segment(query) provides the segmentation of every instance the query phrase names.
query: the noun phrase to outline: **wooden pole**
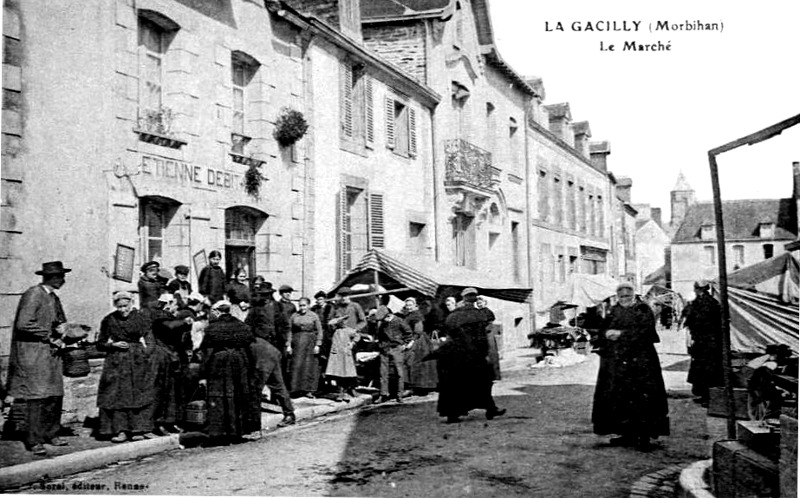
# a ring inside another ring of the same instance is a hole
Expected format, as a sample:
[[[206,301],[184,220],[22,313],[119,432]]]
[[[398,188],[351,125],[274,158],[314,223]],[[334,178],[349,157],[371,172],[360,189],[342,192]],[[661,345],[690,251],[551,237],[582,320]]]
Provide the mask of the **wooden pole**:
[[[708,154],[714,202],[717,243],[718,264],[721,317],[721,348],[724,384],[727,414],[727,431],[728,439],[736,439],[736,420],[733,389],[733,377],[731,359],[730,323],[728,293],[726,253],[723,219],[723,214],[718,172],[716,157],[712,150]]]

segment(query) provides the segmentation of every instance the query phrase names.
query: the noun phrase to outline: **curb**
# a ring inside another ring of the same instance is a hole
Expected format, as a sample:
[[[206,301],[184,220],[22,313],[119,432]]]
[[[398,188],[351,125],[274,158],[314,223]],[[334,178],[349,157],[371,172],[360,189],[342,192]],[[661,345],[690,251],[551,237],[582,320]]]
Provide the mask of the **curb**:
[[[0,489],[5,489],[22,486],[41,480],[55,478],[90,470],[123,460],[138,458],[180,447],[179,434],[148,440],[126,443],[120,445],[93,449],[81,451],[48,459],[0,468]]]
[[[714,496],[710,491],[709,485],[705,482],[704,475],[706,471],[712,464],[712,459],[705,460],[696,462],[683,470],[680,475],[676,496],[680,498],[714,498]]]
[[[154,439],[125,443],[117,445],[80,451],[43,460],[0,468],[0,490],[25,486],[38,481],[62,477],[88,471],[125,460],[132,460],[174,449],[182,448],[179,433]],[[294,412],[298,421],[312,419],[332,413],[355,409],[373,403],[373,395],[363,394],[351,399],[350,403],[340,403],[301,407]],[[277,428],[277,424],[283,419],[283,414],[262,414],[262,424],[261,435],[253,440],[259,440],[274,432]]]

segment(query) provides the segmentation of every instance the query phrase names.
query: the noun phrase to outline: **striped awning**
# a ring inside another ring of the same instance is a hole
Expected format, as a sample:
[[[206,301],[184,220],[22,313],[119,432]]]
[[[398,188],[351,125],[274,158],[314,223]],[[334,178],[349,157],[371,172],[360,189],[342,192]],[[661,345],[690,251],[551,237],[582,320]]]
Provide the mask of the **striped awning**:
[[[389,291],[395,289],[406,288],[431,297],[444,293],[450,294],[459,292],[467,287],[475,287],[480,294],[503,300],[522,303],[530,300],[532,289],[506,282],[496,276],[460,267],[442,264],[425,259],[390,253],[373,249],[366,253],[358,263],[331,289],[331,293],[344,286],[351,287],[356,284],[375,284],[375,272],[379,273],[379,285]]]

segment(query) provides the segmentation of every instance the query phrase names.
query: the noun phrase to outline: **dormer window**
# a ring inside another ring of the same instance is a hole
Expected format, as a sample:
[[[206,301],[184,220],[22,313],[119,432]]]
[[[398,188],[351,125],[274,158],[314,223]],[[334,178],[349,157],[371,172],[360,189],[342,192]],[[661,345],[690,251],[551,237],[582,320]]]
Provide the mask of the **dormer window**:
[[[701,227],[701,240],[710,240],[715,238],[715,228],[713,224],[702,224]]]
[[[775,237],[775,224],[770,222],[765,223],[760,223],[759,228],[759,237],[765,239],[771,239]]]

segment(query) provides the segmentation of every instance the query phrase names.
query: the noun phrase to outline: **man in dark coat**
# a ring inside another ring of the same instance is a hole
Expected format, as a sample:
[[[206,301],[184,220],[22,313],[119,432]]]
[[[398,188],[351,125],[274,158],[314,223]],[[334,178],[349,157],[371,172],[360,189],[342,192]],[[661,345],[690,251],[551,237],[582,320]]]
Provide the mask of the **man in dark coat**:
[[[52,341],[58,338],[57,326],[67,321],[59,299],[55,292],[65,284],[65,274],[72,270],[64,267],[61,261],[43,263],[41,270],[34,272],[42,277],[42,282],[28,289],[22,296],[17,308],[12,335],[8,376],[8,394],[15,398],[15,402],[24,407],[24,416],[27,429],[24,441],[26,447],[36,455],[46,455],[45,442],[60,447],[67,443],[56,436],[59,429],[64,395],[62,361]]]
[[[381,401],[389,400],[389,375],[390,365],[394,365],[397,375],[397,392],[395,398],[400,404],[406,381],[408,380],[405,362],[405,352],[412,346],[413,336],[412,330],[404,320],[394,315],[388,307],[382,305],[377,310],[374,317],[378,324],[378,339],[380,351],[380,377]]]
[[[723,384],[723,376],[721,343],[720,304],[709,294],[710,286],[707,281],[701,280],[694,284],[696,298],[688,308],[684,324],[690,330],[690,345],[689,350],[691,361],[687,381],[692,384],[692,393],[698,397],[696,401],[702,404],[708,404],[709,388]]]
[[[447,417],[447,423],[456,423],[472,409],[486,409],[486,419],[490,420],[505,413],[505,409],[498,409],[491,394],[493,373],[488,357],[489,349],[486,331],[486,315],[474,306],[477,299],[477,289],[467,287],[462,293],[465,305],[457,308],[447,317],[445,324],[448,340],[437,352],[440,367],[438,411],[441,416]]]
[[[269,388],[272,396],[282,409],[284,419],[277,425],[280,427],[295,424],[294,408],[284,380],[282,365],[282,354],[278,347],[285,347],[286,341],[278,331],[282,331],[287,327],[285,317],[278,302],[273,299],[274,290],[270,282],[265,282],[256,292],[253,299],[253,306],[244,322],[252,328],[255,338],[252,350],[255,360],[255,378],[256,390],[259,397],[265,385]]]
[[[290,346],[289,340],[290,336],[291,318],[293,314],[298,310],[295,305],[291,300],[291,296],[294,290],[290,285],[284,284],[279,287],[280,300],[278,301],[279,307],[283,314],[286,326],[284,330],[279,330],[279,338],[282,342],[278,348],[282,355],[282,366],[285,380],[290,381],[290,359],[287,351]]]

